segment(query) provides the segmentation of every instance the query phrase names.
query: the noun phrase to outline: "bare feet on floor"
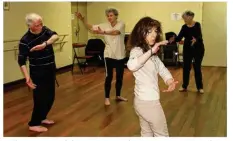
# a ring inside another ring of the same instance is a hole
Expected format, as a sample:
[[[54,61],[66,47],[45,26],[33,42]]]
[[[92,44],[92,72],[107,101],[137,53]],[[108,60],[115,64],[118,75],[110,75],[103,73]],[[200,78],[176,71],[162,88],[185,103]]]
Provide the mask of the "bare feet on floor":
[[[29,126],[29,130],[31,131],[38,132],[45,132],[49,130],[45,127],[41,126]]]
[[[110,104],[109,98],[105,98],[105,105],[107,106],[111,105]]]
[[[116,99],[118,101],[127,101],[129,100],[125,98],[120,96],[117,96]]]
[[[46,119],[42,121],[42,124],[45,124],[50,125],[56,123],[52,120]]]

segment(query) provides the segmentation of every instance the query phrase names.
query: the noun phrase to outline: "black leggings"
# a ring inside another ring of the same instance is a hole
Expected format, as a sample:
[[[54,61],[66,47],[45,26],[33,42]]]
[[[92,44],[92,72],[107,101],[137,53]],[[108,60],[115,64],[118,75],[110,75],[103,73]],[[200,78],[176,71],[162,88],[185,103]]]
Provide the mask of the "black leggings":
[[[50,67],[50,69],[48,66],[47,70],[43,69],[38,69],[37,71],[31,72],[31,78],[34,84],[37,84],[36,89],[33,90],[33,100],[34,104],[31,120],[28,124],[30,126],[39,126],[41,123],[41,121],[47,118],[47,114],[48,114],[54,102],[55,96],[55,71],[54,69]]]
[[[122,86],[124,70],[124,59],[118,60],[109,58],[105,58],[106,77],[105,82],[105,98],[109,98],[110,94],[112,78],[113,78],[113,68],[116,68],[116,86],[115,84],[116,92],[116,96],[120,96]]]
[[[194,49],[192,50],[184,51],[183,54],[183,60],[184,64],[183,65],[183,83],[182,87],[186,89],[187,89],[188,85],[189,85],[189,81],[190,73],[192,62],[193,60],[193,65],[195,76],[196,87],[199,91],[199,89],[203,89],[202,75],[201,66],[202,61],[204,56],[204,51],[198,51]]]

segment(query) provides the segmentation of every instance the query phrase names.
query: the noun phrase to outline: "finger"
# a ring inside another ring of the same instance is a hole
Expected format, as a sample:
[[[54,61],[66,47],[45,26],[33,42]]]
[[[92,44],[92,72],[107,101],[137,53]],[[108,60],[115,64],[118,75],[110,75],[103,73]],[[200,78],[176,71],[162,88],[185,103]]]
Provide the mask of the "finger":
[[[35,86],[31,85],[31,88],[33,89],[37,88]]]
[[[169,90],[169,92],[172,92],[174,89],[174,87],[170,87]]]
[[[36,87],[36,85],[34,83],[30,82],[31,88],[35,89]]]
[[[37,85],[33,83],[31,84],[36,87]]]
[[[165,90],[162,91],[164,92],[169,92],[169,89]]]
[[[75,14],[79,17],[81,17],[81,14],[78,12]]]
[[[30,51],[32,52],[33,51],[37,50],[37,47],[33,47]]]
[[[173,87],[170,88],[170,91],[174,91],[175,89],[174,85]]]
[[[28,86],[33,89],[35,88],[31,83],[27,83]]]
[[[35,89],[36,87],[32,85],[30,88]]]
[[[163,43],[165,46],[168,42],[169,41],[164,41]]]

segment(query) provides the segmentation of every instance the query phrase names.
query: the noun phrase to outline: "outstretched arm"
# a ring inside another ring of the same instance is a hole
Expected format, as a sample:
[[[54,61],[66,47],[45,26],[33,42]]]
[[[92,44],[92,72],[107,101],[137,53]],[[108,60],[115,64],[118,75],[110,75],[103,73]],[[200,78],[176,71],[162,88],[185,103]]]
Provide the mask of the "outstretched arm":
[[[183,25],[177,37],[174,36],[169,39],[170,44],[171,43],[175,41],[176,42],[180,42],[184,36],[184,27]]]
[[[50,45],[56,42],[59,38],[56,32],[51,30],[47,27],[45,25],[44,29],[45,27],[45,34],[47,34],[50,38],[46,41],[45,41],[41,44],[34,46],[30,51],[30,52],[35,51],[43,50],[46,46]]]
[[[78,12],[74,13],[76,14],[76,17],[82,21],[88,30],[93,31],[93,25],[90,24],[86,21],[88,20],[84,20],[86,19],[82,16],[82,14]]]
[[[127,63],[127,65],[129,69],[129,70],[133,71],[133,72],[138,70],[139,69],[146,63],[149,58],[159,50],[159,46],[161,45],[165,45],[169,42],[167,41],[162,41],[160,42],[155,44],[151,49],[144,53],[142,51],[140,48],[134,48],[131,50],[129,59]]]

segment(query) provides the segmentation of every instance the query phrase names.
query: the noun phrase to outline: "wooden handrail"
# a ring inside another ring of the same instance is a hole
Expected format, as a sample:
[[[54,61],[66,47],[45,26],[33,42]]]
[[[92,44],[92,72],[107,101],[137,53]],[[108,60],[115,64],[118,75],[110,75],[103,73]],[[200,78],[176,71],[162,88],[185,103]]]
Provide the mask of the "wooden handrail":
[[[19,41],[19,39],[11,39],[9,40],[5,40],[3,41],[4,43],[15,42]],[[57,36],[68,36],[70,34],[60,34]]]
[[[17,40],[13,39],[15,40],[4,40],[4,43],[12,42],[16,42],[20,40]]]

